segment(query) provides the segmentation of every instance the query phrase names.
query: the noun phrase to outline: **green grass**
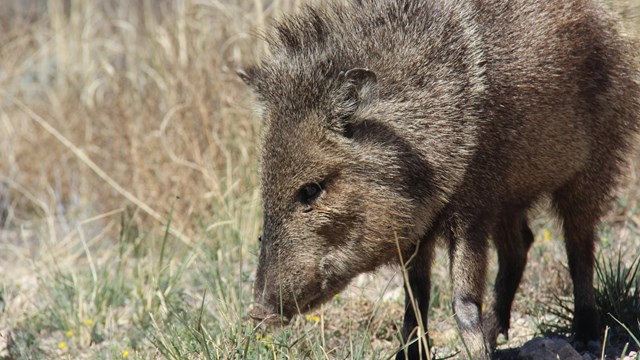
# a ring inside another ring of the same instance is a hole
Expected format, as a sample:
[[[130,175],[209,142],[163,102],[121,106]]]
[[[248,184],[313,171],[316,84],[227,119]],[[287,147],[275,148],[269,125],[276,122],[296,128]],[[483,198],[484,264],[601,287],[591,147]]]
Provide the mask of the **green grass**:
[[[596,266],[595,286],[596,290],[596,301],[600,318],[607,330],[606,334],[602,341],[608,353],[614,352],[622,348],[623,355],[632,350],[639,351],[640,345],[637,340],[640,336],[640,255],[630,250],[624,251],[619,249],[617,253],[610,257],[600,256]],[[572,296],[555,293],[545,302],[541,302],[536,310],[538,317],[538,329],[543,334],[569,336],[571,332],[571,324],[573,309],[573,300]],[[625,262],[623,254],[629,253],[636,256]]]
[[[403,304],[402,275],[397,269],[383,269],[374,276],[359,277],[345,292],[308,316],[299,316],[286,328],[260,328],[246,317],[251,304],[261,222],[258,165],[260,123],[252,117],[252,97],[233,71],[265,50],[256,34],[272,17],[295,8],[299,0],[183,1],[9,0],[0,7],[0,257],[0,332],[10,333],[11,340],[4,350],[0,341],[0,359],[215,359],[390,359],[399,348]],[[630,253],[616,258],[617,248],[640,249],[638,204],[640,184],[637,158],[607,220],[603,237],[600,277],[604,279],[603,299],[627,330],[609,319],[611,342],[630,343],[627,349],[611,345],[619,353],[631,351],[638,328],[630,311],[633,277],[637,278],[638,261]],[[545,294],[570,295],[563,247],[544,216],[532,214],[537,237],[515,306],[510,346],[519,346],[540,331],[533,322],[535,304],[546,301]],[[463,349],[452,316],[446,252],[439,248],[433,271],[432,301],[428,327],[438,360],[456,355]],[[614,1],[630,33],[639,33],[639,0]],[[557,318],[569,313],[561,308]]]
[[[615,260],[609,260],[603,259],[596,268],[596,277],[598,285],[596,295],[596,299],[602,318],[606,325],[615,332],[614,337],[631,337],[631,339],[640,337],[640,327],[638,322],[640,318],[640,255],[637,255],[627,266],[622,259],[622,254],[619,254]]]

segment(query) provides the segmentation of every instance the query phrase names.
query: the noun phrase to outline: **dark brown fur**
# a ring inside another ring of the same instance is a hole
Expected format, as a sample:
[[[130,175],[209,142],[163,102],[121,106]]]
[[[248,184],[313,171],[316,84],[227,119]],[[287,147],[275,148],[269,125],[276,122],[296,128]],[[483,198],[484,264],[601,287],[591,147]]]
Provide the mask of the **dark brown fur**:
[[[285,319],[318,306],[345,287],[358,274],[415,255],[408,265],[410,285],[423,321],[427,320],[432,252],[436,238],[443,238],[449,246],[455,316],[472,359],[488,359],[497,334],[508,332],[510,307],[523,272],[533,236],[526,220],[527,209],[538,199],[549,194],[563,224],[575,299],[574,325],[577,340],[595,340],[600,334],[593,291],[594,232],[637,131],[640,118],[640,89],[631,55],[636,53],[599,2],[588,0],[474,0],[354,0],[345,5],[337,2],[303,8],[300,14],[282,19],[267,36],[271,55],[239,74],[256,92],[265,127],[261,160],[264,225],[256,282],[254,318],[264,319],[276,314]],[[481,314],[489,237],[493,238],[499,257],[499,273],[496,280],[496,302],[489,313]],[[407,342],[419,319],[407,300],[403,334]],[[399,353],[397,358],[419,358],[417,344]]]

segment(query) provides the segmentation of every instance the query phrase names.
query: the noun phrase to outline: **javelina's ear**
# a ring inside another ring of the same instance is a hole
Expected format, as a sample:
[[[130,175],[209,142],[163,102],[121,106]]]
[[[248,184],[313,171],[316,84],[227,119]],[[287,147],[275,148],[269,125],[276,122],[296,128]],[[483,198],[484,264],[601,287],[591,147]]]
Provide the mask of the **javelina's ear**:
[[[334,106],[334,113],[331,126],[333,130],[340,132],[347,137],[353,136],[353,123],[351,120],[354,114],[376,100],[378,95],[377,75],[372,70],[361,68],[355,68],[339,74],[339,80],[342,84],[340,85]]]
[[[345,85],[349,91],[354,97],[353,101],[356,101],[358,106],[366,105],[368,103],[374,101],[377,96],[377,77],[374,71],[363,68],[354,68],[344,73]]]
[[[352,82],[356,85],[361,87],[365,85],[373,85],[377,82],[377,78],[376,73],[368,69],[362,68],[354,68],[344,73],[345,79]]]

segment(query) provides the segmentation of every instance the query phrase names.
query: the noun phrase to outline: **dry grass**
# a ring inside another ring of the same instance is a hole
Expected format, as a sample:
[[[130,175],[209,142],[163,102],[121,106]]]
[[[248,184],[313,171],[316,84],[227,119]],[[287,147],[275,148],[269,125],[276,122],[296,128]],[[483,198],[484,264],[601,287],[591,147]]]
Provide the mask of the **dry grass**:
[[[32,17],[22,16],[7,18],[9,32],[3,33],[1,54],[3,65],[2,87],[7,96],[3,102],[3,127],[2,150],[8,161],[2,163],[3,182],[11,189],[9,221],[23,219],[32,215],[42,218],[77,210],[74,219],[123,207],[123,197],[138,206],[148,208],[144,213],[164,220],[172,211],[175,229],[194,235],[196,214],[209,214],[216,201],[253,190],[255,171],[245,171],[255,167],[255,143],[257,124],[250,119],[246,90],[238,85],[233,71],[244,55],[255,52],[257,47],[247,33],[255,24],[256,14],[248,0],[239,5],[210,2],[145,2],[49,1],[47,7]],[[34,120],[36,116],[70,142],[65,144]],[[110,180],[90,167],[74,148],[90,159]]]
[[[10,356],[17,358],[201,358],[264,358],[308,356],[314,358],[387,358],[397,348],[401,315],[401,277],[395,269],[360,279],[345,293],[311,317],[298,319],[291,328],[268,334],[255,330],[245,317],[250,298],[260,220],[257,166],[257,144],[260,125],[251,115],[251,96],[234,75],[235,68],[263,51],[263,45],[253,34],[279,12],[296,8],[296,0],[146,0],[142,1],[90,0],[5,0],[0,11],[0,330],[11,330]],[[545,241],[548,223],[538,220],[535,225],[542,240],[537,242],[517,306],[516,344],[535,334],[532,309],[548,290],[562,295],[569,292],[560,241]],[[603,231],[603,250],[608,255],[619,247],[636,254],[640,246],[639,169],[636,164]],[[449,311],[446,260],[441,254],[436,265],[432,333],[443,354],[452,353],[457,345],[454,322]],[[628,33],[640,33],[640,0],[615,1],[614,8],[623,15]],[[534,275],[542,272],[554,274],[543,280]]]

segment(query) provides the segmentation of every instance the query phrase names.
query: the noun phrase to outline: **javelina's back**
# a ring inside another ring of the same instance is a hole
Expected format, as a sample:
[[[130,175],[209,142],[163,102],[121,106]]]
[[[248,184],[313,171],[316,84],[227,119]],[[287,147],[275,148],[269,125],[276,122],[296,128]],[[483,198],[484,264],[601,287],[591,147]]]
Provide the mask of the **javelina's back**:
[[[548,194],[563,224],[575,298],[574,325],[577,340],[597,339],[599,330],[592,283],[595,230],[640,123],[640,90],[634,58],[636,50],[620,33],[600,2],[588,0],[474,0],[355,0],[345,4],[337,1],[304,8],[299,14],[281,19],[267,35],[271,54],[239,74],[255,90],[265,121],[261,173],[264,208],[264,228],[255,289],[256,306],[251,316],[268,320],[274,313],[286,320],[298,312],[314,308],[342,289],[356,274],[408,258],[409,284],[419,309],[407,304],[402,338],[409,341],[420,320],[426,321],[429,298],[429,274],[435,238],[443,237],[450,250],[454,310],[458,324],[473,359],[486,359],[498,333],[508,333],[510,307],[522,274],[533,237],[525,216],[532,202]],[[489,235],[497,249],[500,267],[495,286],[496,302],[489,313],[481,314]],[[419,356],[419,342],[414,342],[405,353],[411,357]]]
[[[619,158],[628,153],[630,142],[638,128],[639,120],[637,70],[632,57],[635,51],[616,31],[615,25],[599,5],[591,1],[535,2],[517,1],[484,1],[483,5],[500,11],[481,12],[478,28],[486,42],[486,50],[487,72],[491,124],[489,130],[493,135],[484,138],[500,142],[498,157],[506,159],[505,176],[512,195],[524,196],[555,188],[586,167],[597,170],[618,172]]]
[[[495,0],[468,2],[438,1],[364,1],[345,5],[308,9],[299,17],[280,23],[270,39],[274,55],[262,64],[271,71],[261,76],[257,85],[259,93],[270,99],[269,103],[293,112],[315,106],[331,94],[333,84],[326,83],[343,71],[357,67],[370,69],[377,74],[379,101],[368,108],[368,117],[384,123],[400,134],[431,164],[436,164],[436,175],[443,177],[439,190],[449,194],[463,176],[465,168],[481,141],[497,141],[505,172],[511,191],[539,192],[565,180],[584,165],[593,149],[625,152],[631,134],[637,130],[637,89],[631,47],[619,36],[611,19],[595,1],[556,1]],[[290,117],[271,122],[286,133]],[[604,112],[617,112],[620,116],[602,116]],[[493,174],[499,168],[491,166]]]

